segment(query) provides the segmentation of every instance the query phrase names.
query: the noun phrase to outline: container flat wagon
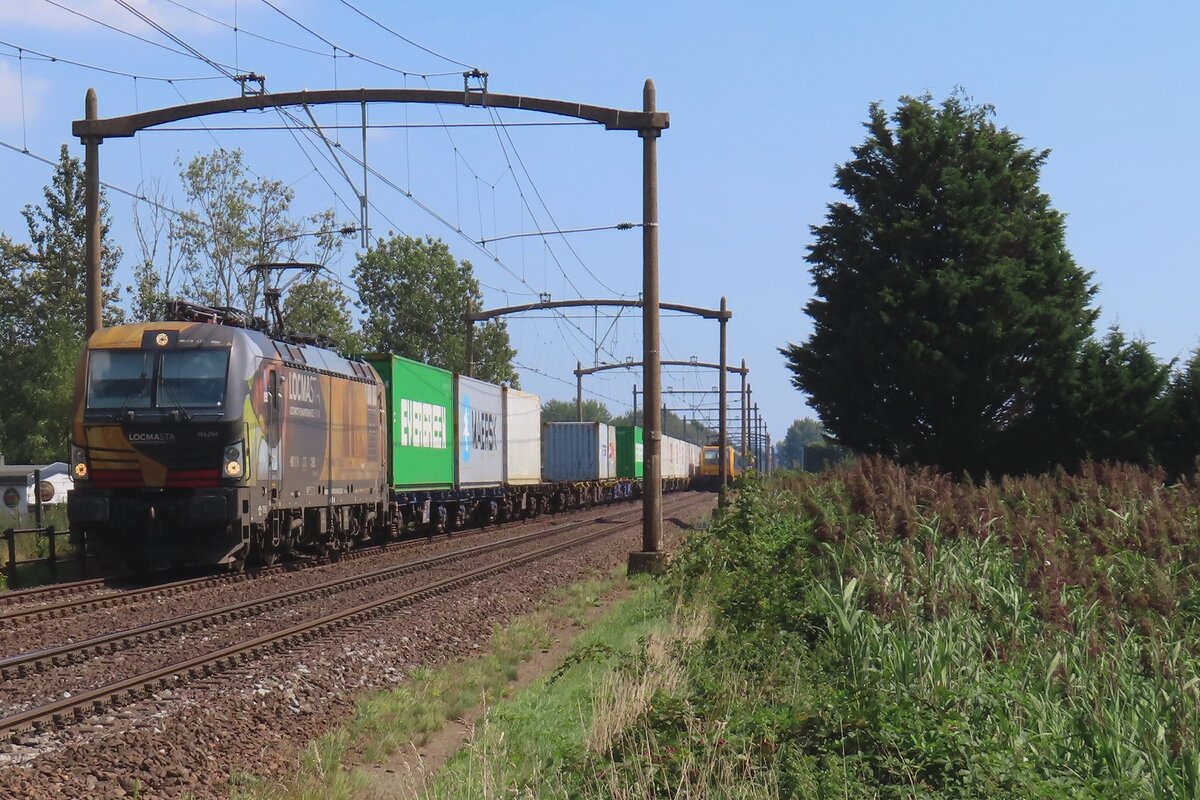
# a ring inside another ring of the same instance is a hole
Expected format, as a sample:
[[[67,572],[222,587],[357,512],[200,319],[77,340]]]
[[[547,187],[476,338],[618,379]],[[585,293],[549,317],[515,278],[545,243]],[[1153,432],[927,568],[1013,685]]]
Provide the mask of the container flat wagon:
[[[644,475],[642,430],[595,423],[542,423],[539,397],[386,353],[350,359],[300,340],[272,340],[255,320],[223,310],[178,303],[174,321],[102,328],[90,337],[75,382],[72,458],[75,488],[67,497],[71,528],[104,563],[123,558],[122,567],[185,563],[237,565],[251,560],[265,563],[292,552],[332,553],[364,540],[495,523],[640,495]],[[663,437],[664,489],[685,488],[701,463],[698,447]]]

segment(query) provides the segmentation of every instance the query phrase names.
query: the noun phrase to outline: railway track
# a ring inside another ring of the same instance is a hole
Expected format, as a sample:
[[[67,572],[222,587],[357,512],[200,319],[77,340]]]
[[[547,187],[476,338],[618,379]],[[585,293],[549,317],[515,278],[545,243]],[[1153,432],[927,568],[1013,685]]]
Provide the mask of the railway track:
[[[145,582],[145,578],[134,576],[100,578],[22,590],[0,594],[0,609],[23,606],[10,611],[0,611],[0,626],[38,620],[59,619],[74,614],[127,605],[149,597],[166,597],[223,585],[229,585],[286,572],[322,566],[331,562],[327,559],[308,559],[255,569],[244,572],[206,575],[162,583],[154,583],[130,589],[115,589],[112,584]],[[414,537],[377,545],[357,548],[340,556],[341,561],[369,557],[386,551],[419,546],[429,541],[429,537]],[[476,535],[496,528],[492,527],[476,527],[456,532],[454,538]],[[112,592],[79,597],[75,596],[91,590],[113,588]],[[39,605],[26,605],[51,600],[67,594],[71,598]]]
[[[641,523],[639,513],[628,520],[590,519],[411,562],[321,584],[283,592],[267,598],[233,605],[83,641],[0,660],[0,671],[7,680],[20,679],[31,671],[77,663],[95,654],[214,625],[294,602],[303,595],[325,594],[525,544],[540,538],[551,538],[586,526],[609,523],[607,527],[492,564],[415,587],[229,646],[119,680],[0,719],[0,734],[16,739],[23,730],[41,731],[50,725],[62,727],[150,695],[182,680],[203,678],[235,667],[262,653],[279,652],[339,628],[360,624],[393,610],[549,556],[605,538]],[[708,499],[691,496],[672,506],[671,511],[679,511]]]
[[[5,608],[29,602],[37,602],[105,586],[106,582],[115,579],[111,577],[89,579],[8,591],[0,593],[0,608]]]

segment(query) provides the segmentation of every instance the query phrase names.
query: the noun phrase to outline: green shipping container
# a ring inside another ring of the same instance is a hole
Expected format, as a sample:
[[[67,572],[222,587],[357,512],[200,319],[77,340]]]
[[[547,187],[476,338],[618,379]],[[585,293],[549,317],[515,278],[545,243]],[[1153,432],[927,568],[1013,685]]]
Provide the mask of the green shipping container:
[[[623,478],[642,478],[644,474],[643,459],[643,429],[638,426],[616,426],[617,470],[617,476]]]
[[[365,357],[385,382],[389,425],[390,454],[389,475],[392,487],[399,491],[452,488],[454,481],[454,443],[456,439],[452,373],[423,363],[388,354],[373,354]]]

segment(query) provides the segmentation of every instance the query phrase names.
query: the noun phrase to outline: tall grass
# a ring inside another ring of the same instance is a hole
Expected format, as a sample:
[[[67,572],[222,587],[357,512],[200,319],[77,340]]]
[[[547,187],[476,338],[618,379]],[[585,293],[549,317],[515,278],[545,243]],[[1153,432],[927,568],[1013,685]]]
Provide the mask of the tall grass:
[[[1193,482],[1164,487],[1160,475],[1129,468],[1092,466],[1077,476],[1057,475],[976,485],[926,471],[907,471],[879,460],[865,460],[835,472],[743,485],[734,506],[707,532],[694,536],[674,575],[681,593],[713,609],[713,633],[688,663],[689,680],[651,701],[648,712],[601,756],[612,763],[603,797],[654,796],[707,775],[690,796],[732,796],[732,775],[771,775],[773,792],[786,797],[1200,797],[1200,660],[1196,651],[1200,589],[1196,576],[1199,494]],[[697,772],[699,765],[718,762],[742,765],[731,773]]]
[[[15,554],[17,561],[29,561],[49,557],[49,542],[46,537],[33,533],[17,534],[15,541]],[[74,560],[76,550],[67,536],[58,536],[55,543],[56,557],[60,562],[57,572],[57,580],[74,580],[80,576],[78,565]],[[22,588],[49,582],[55,578],[48,565],[35,563],[18,565],[16,577],[11,583],[11,588]],[[9,528],[26,529],[38,527],[34,512],[21,513],[5,508],[0,511],[0,532]],[[53,526],[57,532],[66,532],[69,528],[65,505],[45,506],[42,524]],[[0,592],[9,587],[4,570],[8,558],[7,543],[0,538]]]

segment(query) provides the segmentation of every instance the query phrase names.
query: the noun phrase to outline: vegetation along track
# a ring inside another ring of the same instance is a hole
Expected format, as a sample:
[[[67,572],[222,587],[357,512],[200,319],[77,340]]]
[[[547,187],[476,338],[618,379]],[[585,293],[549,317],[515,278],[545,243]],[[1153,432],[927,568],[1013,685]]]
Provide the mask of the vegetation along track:
[[[0,609],[17,607],[10,611],[0,612],[0,626],[9,626],[17,622],[60,618],[130,604],[152,598],[167,597],[180,594],[330,564],[331,559],[313,557],[242,572],[211,574],[162,583],[155,583],[122,590],[114,587],[139,581],[153,580],[153,576],[127,576],[99,578],[9,592],[0,594]],[[431,540],[429,536],[407,538],[382,545],[361,547],[340,555],[338,561],[365,558],[401,548],[421,546]],[[495,526],[472,528],[454,532],[453,539],[495,530]],[[69,598],[56,602],[48,602],[65,596]],[[533,518],[520,523],[533,523]],[[104,593],[93,593],[95,589]]]
[[[388,612],[523,565],[612,535],[640,523],[640,515],[608,527],[393,594],[174,663],[26,710],[0,720],[0,732],[16,736],[19,731],[30,728],[37,730],[51,724],[62,728],[89,715],[148,696],[183,679],[205,677],[248,661],[262,653],[282,651],[293,645],[305,642],[338,628],[359,624]],[[602,519],[576,522],[546,531],[527,534],[361,575],[342,581],[343,585],[362,585],[362,581],[381,581],[386,571],[393,576],[490,552],[606,521]],[[121,638],[111,635],[108,642],[88,641],[1,661],[8,680],[48,664],[65,664],[116,644]],[[238,604],[165,623],[158,630],[179,633],[213,619],[229,620],[251,613]],[[259,608],[271,608],[290,599],[282,596],[313,592],[317,587],[309,587],[253,602]],[[173,634],[139,630],[122,632],[140,642],[149,636],[163,637]],[[689,496],[671,510],[680,510],[708,499]],[[334,591],[331,586],[320,591]]]

